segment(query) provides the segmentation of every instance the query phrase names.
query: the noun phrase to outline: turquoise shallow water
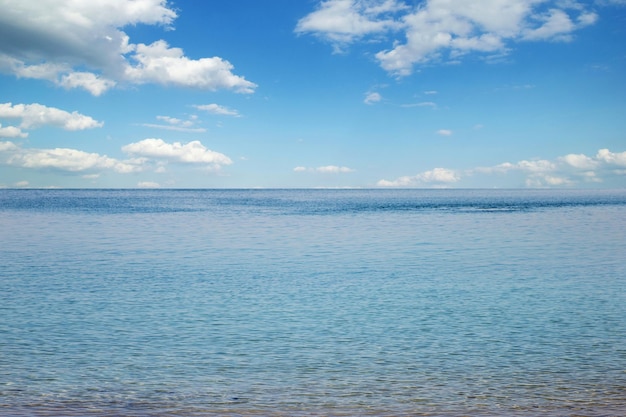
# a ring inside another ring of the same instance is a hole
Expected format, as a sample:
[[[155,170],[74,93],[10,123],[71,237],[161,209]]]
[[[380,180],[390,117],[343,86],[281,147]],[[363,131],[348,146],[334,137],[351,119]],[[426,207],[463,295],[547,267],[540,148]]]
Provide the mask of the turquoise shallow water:
[[[0,190],[0,416],[167,416],[174,415],[301,416],[626,416],[626,191],[362,190]]]

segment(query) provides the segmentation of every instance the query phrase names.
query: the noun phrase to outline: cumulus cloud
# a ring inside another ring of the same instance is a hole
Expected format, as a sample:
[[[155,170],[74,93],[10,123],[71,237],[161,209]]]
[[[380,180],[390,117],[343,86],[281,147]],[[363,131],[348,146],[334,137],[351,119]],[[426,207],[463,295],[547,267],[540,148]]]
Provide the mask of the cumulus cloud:
[[[27,78],[47,80],[55,82],[58,81],[58,74],[68,72],[72,69],[69,65],[60,63],[53,63],[27,64],[20,60],[0,52],[0,71],[3,72],[13,74],[19,78]]]
[[[97,121],[90,117],[81,114],[75,111],[71,113],[57,108],[45,106],[37,103],[31,104],[24,104],[0,103],[0,118],[9,119],[20,119],[19,129],[32,129],[44,126],[53,126],[72,131],[101,127],[105,123]],[[17,131],[13,130],[14,134]]]
[[[19,128],[12,126],[2,127],[1,123],[0,125],[0,138],[4,137],[5,138],[15,138],[17,137],[24,138],[28,136],[28,134],[24,132]]]
[[[0,142],[0,152],[13,152],[19,149],[19,147],[12,142],[10,141],[3,141],[5,142]]]
[[[96,153],[92,153],[70,148],[55,148],[51,149],[25,148],[9,141],[0,141],[0,164],[11,166],[40,170],[55,170],[86,175],[93,177],[102,172],[111,172],[126,174],[149,171],[162,172],[167,162],[205,166],[211,169],[218,169],[222,166],[232,164],[231,159],[220,153],[209,150],[198,141],[182,144],[178,142],[168,143],[160,139],[147,139],[121,147],[122,151],[129,155],[129,158],[122,160]]]
[[[406,25],[406,42],[398,44],[391,49],[379,52],[376,56],[385,70],[400,76],[411,74],[414,65],[433,61],[446,60],[453,61],[466,54],[472,52],[491,54],[505,54],[509,51],[511,42],[535,40],[569,40],[574,31],[592,22],[591,12],[561,8],[554,1],[554,6],[546,16],[542,12],[546,2],[537,2],[533,0],[489,0],[478,3],[461,0],[429,0],[425,6],[416,10],[403,18]],[[576,21],[576,17],[587,16],[581,20]]]
[[[229,89],[241,93],[252,93],[257,85],[233,73],[233,65],[219,57],[193,59],[186,56],[180,48],[170,47],[165,41],[159,40],[149,44],[133,44],[126,33],[122,30],[125,26],[141,24],[170,28],[177,17],[177,12],[164,0],[110,0],[105,2],[86,0],[63,1],[59,0],[40,0],[33,2],[18,0],[0,0],[2,11],[0,15],[0,70],[18,77],[49,80],[64,88],[81,88],[96,96],[121,83],[139,84],[150,83],[207,89]]]
[[[587,170],[591,170],[597,168],[599,162],[595,159],[582,154],[569,154],[560,158],[560,160],[566,164],[567,164],[574,168]]]
[[[610,166],[621,167],[626,167],[626,152],[616,153],[612,152],[607,149],[600,149],[595,156],[596,160],[597,160]]]
[[[306,168],[308,167],[299,166],[294,168],[294,172],[308,172],[326,174],[350,173],[355,171],[354,169],[343,166],[328,165],[326,166],[314,167]]]
[[[301,19],[296,27],[296,33],[311,33],[334,44],[336,48],[370,35],[386,36],[392,46],[375,54],[382,68],[397,76],[405,76],[411,74],[415,65],[439,61],[457,62],[462,56],[472,52],[500,56],[509,52],[512,43],[524,41],[569,41],[576,30],[595,23],[598,16],[582,3],[553,0],[538,1],[534,0],[487,0],[476,2],[461,0],[430,0],[409,6],[401,1],[377,0],[358,1],[354,0],[327,0],[320,3],[318,9]]]
[[[179,163],[202,164],[210,165],[218,168],[223,165],[228,165],[232,164],[232,160],[225,155],[221,153],[213,151],[207,148],[199,141],[194,141],[183,144],[179,142],[169,143],[157,138],[150,138],[134,143],[129,144],[121,148],[124,152],[137,157],[144,157]]]
[[[241,116],[237,110],[234,110],[227,107],[212,103],[213,104],[199,105],[192,106],[199,110],[205,111],[211,114],[217,115],[237,117]]]
[[[406,176],[400,177],[394,180],[381,180],[376,184],[381,187],[412,187],[426,185],[435,185],[439,186],[454,183],[460,180],[460,177],[458,173],[452,170],[444,168],[435,168],[435,169],[423,172],[413,176]]]
[[[83,88],[95,96],[99,96],[112,87],[116,85],[115,81],[103,78],[88,72],[71,72],[71,73],[64,75],[58,80],[58,84],[68,89],[77,88]]]
[[[295,32],[300,34],[305,33],[313,33],[333,43],[336,51],[340,51],[342,46],[366,35],[381,33],[399,27],[400,23],[394,18],[394,14],[407,8],[403,3],[395,0],[373,1],[339,0],[327,0],[322,2],[316,10],[298,21]]]
[[[127,173],[138,172],[142,170],[141,161],[122,161],[95,153],[90,153],[74,149],[65,148],[43,149],[28,149],[20,147],[10,142],[0,142],[0,161],[7,165],[35,169],[48,169],[59,170],[74,173],[79,173],[95,171],[108,170],[120,173]]]
[[[151,82],[166,85],[172,85],[205,89],[214,91],[218,89],[231,89],[241,93],[253,93],[256,85],[232,73],[233,65],[229,62],[219,57],[204,58],[193,60],[185,57],[181,48],[172,48],[162,39],[149,45],[139,44],[135,46],[132,58],[137,64],[126,66],[125,75],[126,79],[138,84]]]

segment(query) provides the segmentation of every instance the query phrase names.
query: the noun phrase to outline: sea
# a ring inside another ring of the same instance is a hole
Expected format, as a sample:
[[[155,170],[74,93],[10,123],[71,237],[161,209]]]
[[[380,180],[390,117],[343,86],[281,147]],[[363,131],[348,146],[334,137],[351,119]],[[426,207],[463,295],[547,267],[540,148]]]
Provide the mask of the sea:
[[[60,189],[1,189],[0,194],[0,416],[280,416],[437,416],[446,417],[537,416],[626,416],[626,190],[595,190],[251,189],[224,190]]]

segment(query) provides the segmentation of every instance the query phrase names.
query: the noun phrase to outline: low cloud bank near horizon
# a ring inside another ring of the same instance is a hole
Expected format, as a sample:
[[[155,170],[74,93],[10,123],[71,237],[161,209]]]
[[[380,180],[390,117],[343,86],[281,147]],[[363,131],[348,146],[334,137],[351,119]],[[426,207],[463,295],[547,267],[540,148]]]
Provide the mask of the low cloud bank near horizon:
[[[525,187],[536,188],[566,186],[589,185],[601,183],[610,179],[623,178],[626,182],[626,151],[620,152],[613,152],[608,149],[599,149],[595,156],[580,154],[570,154],[551,160],[540,159],[528,160],[522,160],[515,163],[505,162],[491,167],[478,167],[466,170],[459,170],[444,168],[436,168],[413,175],[402,176],[392,180],[381,179],[376,184],[380,187],[418,187],[423,186],[450,187],[472,177],[485,176],[503,177],[512,174],[517,174],[523,177]],[[488,184],[489,179],[483,179],[482,182]]]

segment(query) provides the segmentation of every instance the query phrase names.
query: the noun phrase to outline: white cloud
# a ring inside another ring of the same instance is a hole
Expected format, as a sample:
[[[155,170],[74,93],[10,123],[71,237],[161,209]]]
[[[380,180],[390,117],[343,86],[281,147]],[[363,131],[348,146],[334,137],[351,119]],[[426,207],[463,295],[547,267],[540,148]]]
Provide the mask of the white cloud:
[[[148,123],[142,123],[141,126],[160,129],[180,132],[191,133],[205,133],[207,130],[204,128],[192,128],[174,125],[167,125]]]
[[[118,84],[129,83],[134,84],[153,83],[207,89],[229,89],[243,93],[253,92],[256,85],[232,73],[233,65],[219,57],[193,59],[186,57],[180,48],[170,48],[168,44],[161,40],[148,44],[133,44],[122,28],[131,25],[160,25],[166,28],[171,27],[178,14],[165,0],[111,0],[107,1],[75,0],[71,1],[53,0],[40,0],[36,2],[19,0],[0,0],[0,70],[21,77],[49,80],[64,88],[82,88],[94,95],[99,95]]]
[[[21,119],[20,126],[21,129],[31,129],[49,125],[72,131],[94,128],[103,126],[104,122],[99,122],[88,116],[83,115],[75,111],[71,113],[52,107],[48,107],[37,103],[31,104],[24,104],[0,103],[0,118],[11,119]]]
[[[560,159],[567,164],[575,168],[588,170],[592,170],[598,166],[598,161],[583,154],[569,154],[560,158]]]
[[[24,138],[28,136],[28,134],[21,131],[21,129],[13,126],[2,127],[2,124],[0,124],[0,138],[13,138],[17,137]]]
[[[53,63],[31,64],[27,65],[22,61],[6,54],[2,53],[0,48],[0,71],[2,72],[14,74],[17,78],[29,78],[46,80],[56,82],[58,79],[58,74],[63,73],[70,72],[71,68],[69,65],[61,63]]]
[[[194,127],[197,121],[197,116],[193,115],[186,120],[184,120],[168,116],[157,116],[156,119],[165,122],[166,124],[143,123],[141,126],[162,129],[166,130],[190,133],[202,133],[207,132],[205,128]]]
[[[300,166],[294,168],[294,172],[308,172],[326,174],[350,173],[356,171],[353,169],[348,167],[342,166],[329,165],[327,166],[314,167],[309,168]]]
[[[160,184],[155,182],[145,181],[141,182],[140,181],[137,185],[138,188],[147,188],[149,189],[160,188]]]
[[[234,110],[227,107],[212,103],[213,104],[199,105],[192,106],[199,110],[205,111],[211,114],[218,115],[228,116],[239,117],[241,116],[237,110]]]
[[[9,141],[0,142],[0,164],[25,168],[41,170],[53,169],[73,173],[96,175],[101,172],[108,171],[125,174],[148,171],[163,172],[164,168],[164,163],[169,162],[186,164],[203,165],[211,169],[218,169],[222,166],[232,164],[231,159],[220,153],[209,150],[198,141],[182,144],[178,142],[167,143],[160,139],[145,139],[145,140],[124,146],[121,150],[132,156],[128,159],[121,160],[104,155],[66,148],[43,149],[31,148],[23,148]]]
[[[366,93],[366,98],[364,99],[364,103],[370,105],[374,103],[378,102],[382,100],[382,96],[378,93],[376,92]]]
[[[432,170],[423,172],[414,176],[404,176],[391,181],[387,180],[382,180],[378,181],[377,185],[383,187],[412,187],[427,184],[435,184],[442,185],[454,183],[461,179],[458,173],[452,170],[444,168],[436,168]]]
[[[529,178],[526,184],[529,186],[533,186],[535,183],[539,188],[545,184],[549,186],[554,186],[571,185],[575,182],[567,178],[557,176],[545,175],[538,181],[534,178]]]
[[[88,72],[73,72],[66,75],[62,76],[58,84],[68,89],[80,87],[86,90],[95,96],[99,96],[110,88],[116,85],[116,81],[109,80]]]
[[[438,135],[445,136],[451,136],[453,132],[451,130],[445,129],[441,129],[436,132]]]
[[[343,166],[338,166],[330,165],[328,166],[323,166],[315,168],[315,171],[321,173],[347,173],[354,172],[354,170],[350,168]]]
[[[157,120],[160,120],[172,125],[184,127],[189,127],[193,125],[193,121],[184,121],[184,120],[168,116],[156,116]]]
[[[571,186],[582,184],[599,183],[610,180],[620,181],[626,174],[626,152],[612,152],[607,149],[600,149],[595,156],[589,156],[582,154],[570,154],[550,160],[542,159],[522,160],[515,163],[507,162],[488,167],[478,167],[466,170],[462,173],[458,170],[438,168],[412,176],[403,176],[393,180],[381,180],[376,184],[381,187],[414,187],[428,184],[447,185],[459,182],[466,178],[479,175],[494,176],[502,177],[512,175],[521,176],[521,182],[528,187],[548,187]],[[482,179],[481,184],[489,184]]]
[[[0,161],[7,165],[33,169],[52,169],[76,173],[91,171],[109,170],[120,173],[127,173],[138,172],[142,170],[141,161],[122,161],[95,153],[90,153],[78,150],[65,148],[43,149],[26,149],[15,145],[10,142],[0,142],[0,151],[3,157]]]
[[[369,34],[381,33],[399,26],[399,22],[393,18],[393,14],[406,8],[403,3],[393,0],[366,1],[348,0],[326,0],[321,3],[318,9],[298,21],[295,31],[297,33],[313,33],[333,43],[336,51],[340,50],[342,45]]]
[[[556,167],[554,163],[550,161],[546,160],[536,160],[528,161],[524,160],[517,163],[515,167],[523,171],[535,174],[536,173],[541,174],[554,171]]]
[[[438,61],[457,62],[463,55],[474,52],[495,56],[502,56],[510,51],[511,43],[522,41],[570,40],[574,31],[597,22],[597,15],[581,3],[555,0],[485,0],[478,2],[463,0],[427,0],[409,7],[402,2],[377,0],[362,1],[350,0],[328,0],[321,3],[318,9],[301,19],[296,28],[297,33],[312,33],[335,44],[336,49],[367,35],[388,36],[392,46],[388,49],[380,51],[375,55],[383,69],[395,75],[404,76],[411,74],[415,65]],[[375,5],[380,6],[384,13],[374,13]],[[401,32],[401,36],[396,36],[394,32]]]
[[[181,48],[172,48],[162,39],[149,45],[141,44],[135,45],[135,52],[131,59],[138,64],[126,66],[125,78],[137,84],[152,82],[165,85],[172,85],[212,90],[223,89],[231,89],[241,93],[252,93],[257,85],[248,81],[243,78],[232,73],[233,65],[219,57],[205,58],[194,60],[187,58]]]
[[[12,142],[10,141],[6,141],[4,142],[0,142],[0,152],[13,152],[19,150],[19,147]]]
[[[600,149],[596,155],[596,159],[610,166],[626,167],[626,151],[619,153],[614,153],[606,149]]]
[[[164,160],[169,162],[211,165],[217,167],[232,164],[232,160],[225,155],[208,149],[199,141],[194,141],[184,144],[179,142],[167,143],[161,139],[149,138],[138,142],[127,145],[122,148],[124,152],[134,156],[151,158]]]
[[[580,183],[591,183],[602,182],[606,178],[625,175],[626,171],[621,172],[619,167],[626,167],[626,152],[616,153],[612,152],[607,149],[600,149],[595,156],[591,157],[583,154],[569,154],[557,158],[553,161],[539,159],[535,160],[523,160],[516,163],[507,162],[491,167],[479,167],[468,171],[468,175],[480,174],[493,175],[506,175],[512,172],[519,172],[526,176],[525,182],[527,186],[534,187],[573,185]]]
[[[541,22],[541,26],[534,28],[529,28],[525,29],[522,36],[527,40],[542,40],[554,38],[560,36],[562,40],[569,40],[570,33],[574,31],[575,25],[565,11],[557,9],[552,9],[544,16],[539,16],[538,18]]]
[[[523,40],[569,40],[573,32],[583,26],[593,23],[593,13],[584,11],[559,9],[556,5],[545,15],[539,10],[547,3],[530,0],[488,0],[477,3],[463,0],[429,0],[425,7],[419,8],[404,18],[406,25],[406,43],[399,44],[388,50],[380,52],[376,55],[384,69],[399,76],[411,74],[414,65],[435,60],[454,60],[463,55],[472,52],[498,54],[507,53],[509,48],[508,43]],[[578,20],[574,22],[572,15],[578,15]]]
[[[522,160],[516,163],[505,162],[491,167],[477,167],[470,171],[471,173],[494,174],[506,174],[513,171],[517,171],[536,176],[543,176],[551,174],[557,170],[557,164],[547,160]]]

